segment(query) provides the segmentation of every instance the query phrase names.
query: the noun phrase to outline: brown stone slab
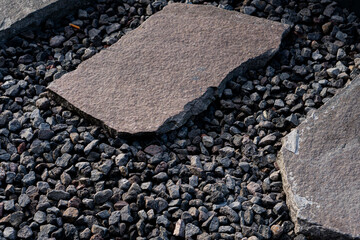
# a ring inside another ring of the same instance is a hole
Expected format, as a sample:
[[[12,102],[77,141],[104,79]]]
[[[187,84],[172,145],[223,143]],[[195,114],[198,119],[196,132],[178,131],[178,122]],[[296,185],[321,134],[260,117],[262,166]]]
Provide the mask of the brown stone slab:
[[[318,110],[308,116],[306,120],[284,138],[282,147],[277,160],[282,176],[284,189],[287,196],[287,201],[292,219],[295,224],[295,231],[311,236],[311,239],[360,239],[360,78],[356,78],[351,84],[336,95]]]
[[[214,98],[216,91],[221,94],[227,81],[235,74],[243,72],[245,68],[263,66],[276,52],[288,27],[283,24],[209,6],[185,4],[170,4],[161,11],[152,16],[139,27],[121,38],[118,42],[81,64],[76,70],[65,75],[51,84],[49,88],[64,104],[96,120],[108,128],[118,133],[125,133],[136,134],[157,132],[162,133],[176,128],[184,124],[189,117],[205,110]]]

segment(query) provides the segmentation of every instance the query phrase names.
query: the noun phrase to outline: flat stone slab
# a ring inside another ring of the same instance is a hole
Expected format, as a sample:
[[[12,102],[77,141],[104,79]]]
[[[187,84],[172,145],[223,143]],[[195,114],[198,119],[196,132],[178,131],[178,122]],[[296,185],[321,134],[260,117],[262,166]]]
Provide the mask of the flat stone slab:
[[[284,138],[282,147],[277,160],[282,176],[284,189],[287,196],[287,203],[290,209],[290,214],[295,224],[295,231],[309,235],[316,239],[360,239],[360,106],[360,78],[357,78],[347,87],[337,94],[319,109],[312,114],[301,124]]]
[[[66,15],[70,10],[75,9],[79,7],[89,3],[91,0],[22,0],[0,0],[0,40],[3,40],[12,36],[20,32],[29,26],[34,25],[39,25],[43,21],[49,18],[56,19]]]
[[[51,84],[48,89],[64,104],[71,108],[75,109],[117,133],[139,134],[146,133],[163,133],[183,125],[189,117],[204,111],[213,100],[216,93],[221,94],[227,81],[235,74],[239,74],[249,67],[255,68],[262,66],[277,52],[283,36],[287,32],[288,26],[283,24],[209,6],[186,4],[180,4],[167,5],[163,10],[153,15],[139,27],[121,38],[118,42],[81,64],[76,70],[65,75]]]

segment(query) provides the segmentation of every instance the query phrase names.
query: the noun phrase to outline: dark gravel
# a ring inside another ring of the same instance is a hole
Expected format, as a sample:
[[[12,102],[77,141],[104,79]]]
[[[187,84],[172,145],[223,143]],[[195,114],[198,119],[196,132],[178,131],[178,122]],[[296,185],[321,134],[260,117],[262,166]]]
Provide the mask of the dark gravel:
[[[257,0],[208,2],[193,0],[194,3],[214,4],[219,7],[290,24],[293,28],[276,57],[263,69],[253,70],[230,81],[222,97],[217,99],[205,113],[193,118],[183,127],[166,135],[132,140],[111,137],[102,129],[89,123],[77,115],[63,108],[47,97],[46,87],[51,81],[76,68],[79,63],[115,42],[122,36],[143,22],[146,18],[166,5],[167,1],[133,0],[116,1],[98,0],[96,4],[82,10],[58,23],[46,21],[38,31],[27,31],[0,45],[0,239],[184,239],[289,239],[304,240],[306,236],[294,234],[294,225],[290,220],[280,175],[275,162],[277,152],[281,146],[280,139],[305,119],[307,113],[321,106],[360,72],[359,18],[330,0],[291,1],[287,0]],[[79,26],[80,30],[70,27],[69,23]]]

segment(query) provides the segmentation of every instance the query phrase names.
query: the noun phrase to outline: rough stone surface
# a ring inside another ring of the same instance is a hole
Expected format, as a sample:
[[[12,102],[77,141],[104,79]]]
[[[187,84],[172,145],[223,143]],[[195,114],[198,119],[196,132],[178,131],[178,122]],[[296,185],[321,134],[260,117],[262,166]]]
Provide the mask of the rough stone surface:
[[[360,112],[359,108],[360,96],[360,78],[356,78],[351,84],[336,95],[317,111],[312,114],[300,125],[283,139],[283,146],[278,156],[278,162],[281,172],[285,191],[287,195],[287,203],[290,209],[291,216],[296,226],[296,232],[311,235],[317,239],[360,239],[359,221],[360,217],[360,177],[360,167],[359,163],[360,157]]]
[[[3,40],[12,36],[15,34],[20,32],[26,28],[31,25],[38,25],[44,20],[51,18],[60,18],[66,15],[70,10],[75,9],[88,3],[92,0],[81,0],[77,1],[67,0],[19,0],[15,1],[9,0],[0,0],[0,39]]]
[[[288,28],[286,25],[246,15],[209,6],[203,6],[187,4],[171,4],[158,13],[152,16],[138,28],[124,36],[115,44],[83,63],[74,71],[53,82],[49,87],[54,97],[71,109],[75,109],[116,133],[124,133],[137,134],[153,132],[163,133],[183,125],[191,115],[195,115],[205,110],[212,101],[216,93],[221,94],[227,81],[235,74],[239,74],[248,68],[262,67],[277,51],[282,39]]]

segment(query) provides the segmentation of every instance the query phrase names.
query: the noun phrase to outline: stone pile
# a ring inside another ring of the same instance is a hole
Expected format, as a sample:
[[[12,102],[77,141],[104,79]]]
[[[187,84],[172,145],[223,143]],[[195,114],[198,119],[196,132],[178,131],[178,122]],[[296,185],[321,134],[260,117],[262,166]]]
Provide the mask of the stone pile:
[[[292,1],[258,0],[240,2],[222,1],[213,5],[289,24],[291,31],[276,56],[262,69],[248,71],[242,76],[236,76],[228,82],[221,97],[217,97],[205,112],[197,117],[192,117],[182,128],[157,137],[128,140],[108,136],[106,131],[62,107],[47,96],[46,88],[50,82],[75,68],[84,60],[112,44],[127,32],[136,27],[148,17],[166,5],[167,1],[116,1],[98,0],[95,4],[79,10],[77,14],[57,23],[49,20],[37,31],[23,33],[0,46],[0,239],[117,239],[171,239],[175,237],[193,239],[308,239],[305,235],[296,233],[285,200],[280,171],[275,161],[281,146],[280,139],[305,120],[307,114],[330,100],[337,91],[359,74],[360,46],[358,39],[359,20],[355,15],[327,0]],[[68,25],[70,23],[80,26],[80,30]]]

